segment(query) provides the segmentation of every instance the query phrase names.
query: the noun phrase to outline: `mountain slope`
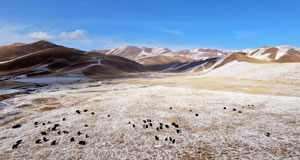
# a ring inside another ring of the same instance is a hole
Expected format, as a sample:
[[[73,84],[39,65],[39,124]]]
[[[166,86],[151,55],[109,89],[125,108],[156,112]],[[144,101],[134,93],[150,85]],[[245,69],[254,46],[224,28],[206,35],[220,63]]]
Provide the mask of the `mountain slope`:
[[[26,77],[51,75],[52,76],[86,76],[94,78],[113,77],[125,76],[129,73],[141,72],[146,71],[145,67],[137,63],[122,57],[106,55],[104,54],[90,52],[90,53],[74,49],[61,46],[57,46],[59,47],[54,47],[40,50],[36,52],[29,53],[23,56],[20,56],[14,59],[0,63],[0,76],[24,76]]]
[[[81,51],[74,50],[69,48],[61,47],[57,47],[55,48],[51,48],[31,53],[9,61],[4,63],[0,63],[0,71],[1,75],[5,74],[6,75],[15,75],[13,76],[26,74],[28,76],[39,74],[51,74],[55,73],[56,70],[66,67],[72,64],[77,63],[85,62],[92,59],[90,58],[92,57],[87,56]]]
[[[10,45],[4,46],[0,46],[0,61],[5,61],[9,60],[22,56],[45,49],[58,47],[58,45],[45,41],[40,41],[33,43],[29,44],[21,43],[17,43]]]

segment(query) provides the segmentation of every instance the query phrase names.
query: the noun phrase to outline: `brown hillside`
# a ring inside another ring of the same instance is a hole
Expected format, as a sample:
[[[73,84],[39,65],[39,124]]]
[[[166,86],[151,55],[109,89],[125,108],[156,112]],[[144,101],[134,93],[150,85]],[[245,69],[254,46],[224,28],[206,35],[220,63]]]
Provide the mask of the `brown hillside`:
[[[57,75],[62,76],[71,74],[74,75],[83,75],[91,77],[112,77],[124,75],[119,73],[132,72],[141,72],[146,70],[145,67],[135,62],[122,57],[106,55],[99,53],[90,53],[84,54],[85,52],[79,50],[63,47],[56,47],[42,50],[19,57],[12,60],[4,63],[0,63],[0,75],[11,75],[15,76],[20,75],[34,76],[51,75]]]
[[[73,62],[85,60],[90,59],[90,57],[84,54],[80,51],[68,48],[62,47],[55,47],[57,48],[52,48],[43,50],[29,54],[28,55],[17,58],[12,61],[6,63],[0,64],[0,71],[14,70],[29,67],[40,64],[48,64],[57,60],[60,62],[65,62],[65,63],[69,62]]]
[[[36,72],[43,69],[40,68],[47,68],[47,71],[45,71],[45,74],[49,74],[54,72],[55,70],[63,68],[70,65],[74,63],[82,62],[93,59],[91,57],[86,55],[81,51],[63,47],[55,47],[57,48],[52,48],[46,49],[39,51],[20,57],[8,62],[0,64],[0,75],[15,75],[28,74]],[[44,66],[46,67],[41,67]]]
[[[19,43],[15,43],[11,45],[5,46],[1,46],[0,49],[0,61],[5,61],[9,60],[22,56],[35,52],[45,49],[51,48],[58,47],[58,45],[45,41],[40,41],[33,43],[29,44]]]

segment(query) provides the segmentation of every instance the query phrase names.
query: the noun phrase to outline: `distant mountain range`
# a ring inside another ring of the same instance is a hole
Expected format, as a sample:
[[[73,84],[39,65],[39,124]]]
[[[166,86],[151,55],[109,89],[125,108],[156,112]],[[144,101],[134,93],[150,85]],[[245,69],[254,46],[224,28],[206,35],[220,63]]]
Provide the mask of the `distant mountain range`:
[[[214,68],[219,67],[233,61],[242,61],[252,63],[259,63],[278,62],[282,63],[291,62],[300,62],[300,49],[295,47],[289,46],[268,47],[264,47],[255,49],[233,50],[223,50],[211,48],[198,48],[194,50],[180,50],[174,51],[167,48],[160,47],[154,48],[141,47],[131,46],[122,47],[110,50],[100,50],[95,52],[100,52],[109,55],[115,55],[124,57],[135,61],[142,64],[146,67],[151,71],[170,72],[190,72],[205,71],[210,70]]]
[[[39,41],[31,44],[17,43],[10,45],[0,47],[0,76],[24,76],[28,77],[37,76],[82,76],[94,78],[107,78],[127,76],[134,73],[150,71],[155,72],[196,72],[203,73],[223,66],[234,61],[238,62],[255,63],[279,63],[300,62],[300,48],[289,46],[267,47],[263,47],[255,49],[233,50],[225,50],[210,48],[198,48],[194,50],[171,50],[167,48],[161,47],[152,48],[146,47],[126,46],[109,50],[98,50],[84,51],[62,46],[45,41]]]

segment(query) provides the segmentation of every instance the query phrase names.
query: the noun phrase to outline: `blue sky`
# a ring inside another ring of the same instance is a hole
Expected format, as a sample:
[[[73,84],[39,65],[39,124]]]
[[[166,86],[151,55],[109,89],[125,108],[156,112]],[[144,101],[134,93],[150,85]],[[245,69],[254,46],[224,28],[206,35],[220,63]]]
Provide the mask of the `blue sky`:
[[[4,45],[16,42],[32,42],[42,39],[76,48],[88,50],[91,49],[99,49],[112,48],[127,45],[150,46],[164,46],[173,49],[191,49],[205,47],[228,49],[256,48],[264,46],[290,45],[300,47],[300,0],[0,0],[0,45]]]

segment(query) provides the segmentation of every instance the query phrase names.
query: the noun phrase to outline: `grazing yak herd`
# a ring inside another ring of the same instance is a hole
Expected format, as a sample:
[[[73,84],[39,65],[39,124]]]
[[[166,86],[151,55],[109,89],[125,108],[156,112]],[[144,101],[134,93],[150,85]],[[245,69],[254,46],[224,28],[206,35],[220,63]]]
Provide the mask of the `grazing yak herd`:
[[[46,143],[49,141],[51,146],[59,144],[58,143],[55,139],[51,140],[47,136],[53,135],[70,134],[70,131],[64,130],[62,125],[57,123],[53,124],[52,123],[51,121],[46,122],[32,122],[36,129],[37,128],[41,125],[45,126],[48,125],[48,129],[44,131],[40,131],[41,136],[42,137],[38,139],[33,143],[38,144]],[[147,129],[154,129],[158,132],[164,129],[169,130],[169,129],[173,129],[177,134],[181,134],[181,129],[180,131],[179,126],[180,125],[173,122],[170,124],[165,124],[160,122],[158,123],[154,123],[151,119],[147,119],[142,121],[142,128]],[[70,138],[69,142],[74,144],[77,139],[79,145],[87,145],[87,141],[83,140],[90,137],[87,133],[82,133],[81,131],[77,131],[77,134],[76,134]],[[162,140],[169,142],[168,141],[172,144],[176,144],[176,139],[173,137],[160,137],[156,135],[155,135],[153,139],[157,141]],[[12,149],[17,149],[23,142],[24,144],[23,140],[17,140],[15,144],[12,145]],[[17,124],[12,126],[13,130],[21,127],[21,124]],[[128,124],[135,128],[138,126],[130,121],[129,120]],[[76,109],[75,114],[82,114],[82,111]],[[270,133],[266,131],[265,135],[270,138]],[[88,113],[88,109],[84,109],[83,111],[84,113]],[[238,110],[237,109],[233,107],[232,111],[234,112]],[[91,115],[95,116],[95,112],[90,112]],[[85,127],[89,127],[88,123],[83,125]],[[66,121],[67,119],[62,117],[62,121]],[[253,107],[254,105],[252,104],[247,106],[249,107]],[[200,115],[197,113],[195,113],[195,116],[197,117]],[[228,107],[222,107],[225,111]],[[109,118],[113,118],[108,114],[107,117]],[[173,108],[171,107],[168,109],[172,110]],[[238,113],[242,113],[242,111],[238,111],[238,112]],[[188,111],[192,112],[194,111],[190,110]]]

